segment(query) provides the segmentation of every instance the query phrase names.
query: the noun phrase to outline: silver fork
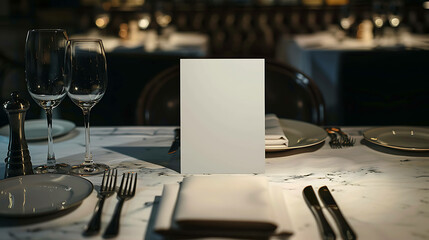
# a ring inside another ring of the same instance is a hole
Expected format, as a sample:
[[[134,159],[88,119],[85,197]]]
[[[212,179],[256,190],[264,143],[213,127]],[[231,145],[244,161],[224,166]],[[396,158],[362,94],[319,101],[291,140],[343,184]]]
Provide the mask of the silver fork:
[[[355,139],[354,139],[344,132],[339,128],[331,127],[330,129],[335,132],[339,134],[341,138],[341,142],[340,140],[341,145],[345,147],[349,147],[354,146],[355,142]]]
[[[92,217],[86,229],[83,234],[85,236],[91,236],[95,235],[99,232],[100,228],[101,216],[104,203],[105,199],[109,197],[115,193],[116,182],[117,176],[117,169],[113,169],[111,170],[109,169],[104,172],[100,189],[99,194],[99,200],[97,204],[96,211]]]
[[[119,201],[116,206],[114,214],[103,236],[105,238],[112,238],[118,235],[119,231],[120,219],[121,212],[124,201],[129,199],[132,198],[135,194],[137,182],[137,173],[132,173],[128,172],[126,176],[124,172],[123,174],[121,182],[120,187],[117,194]],[[124,185],[124,181],[126,177],[126,182]]]
[[[324,129],[326,130],[331,140],[330,140],[329,144],[332,149],[335,149],[342,148],[341,142],[339,140],[335,131],[334,131],[329,128]]]

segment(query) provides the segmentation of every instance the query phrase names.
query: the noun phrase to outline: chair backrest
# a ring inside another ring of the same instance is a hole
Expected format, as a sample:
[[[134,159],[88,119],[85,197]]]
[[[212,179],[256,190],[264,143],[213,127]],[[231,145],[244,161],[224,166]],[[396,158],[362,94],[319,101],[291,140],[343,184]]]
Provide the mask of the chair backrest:
[[[325,124],[325,106],[324,99],[317,85],[310,77],[296,69],[288,65],[271,61],[266,61],[265,74],[265,113],[274,113],[280,118],[286,118],[304,121],[320,125]]]
[[[136,123],[139,125],[169,125],[176,126],[180,125],[180,70],[179,66],[173,66],[163,71],[148,82],[141,93],[138,99],[136,111]]]
[[[325,106],[324,101],[319,89],[312,79],[307,76],[303,73],[287,65],[267,60],[265,68],[265,113],[275,113],[279,117],[299,120],[321,125],[323,125],[325,120]],[[180,125],[180,70],[179,66],[175,66],[160,73],[147,84],[143,90],[138,100],[136,112],[136,124],[143,125],[172,125],[176,126]]]

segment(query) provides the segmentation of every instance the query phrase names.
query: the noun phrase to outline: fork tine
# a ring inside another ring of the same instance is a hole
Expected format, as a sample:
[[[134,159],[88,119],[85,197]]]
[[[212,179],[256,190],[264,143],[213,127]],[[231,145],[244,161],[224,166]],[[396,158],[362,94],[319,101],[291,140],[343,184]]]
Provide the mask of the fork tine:
[[[110,177],[109,179],[109,183],[107,189],[108,190],[112,190],[112,186],[114,189],[114,187],[116,183],[116,174],[115,176],[116,171],[115,170],[117,169],[112,169],[112,170],[109,176]]]
[[[133,183],[133,179],[134,173],[131,173],[130,179],[130,183],[127,189],[127,195],[132,195],[132,192],[135,181]]]
[[[108,171],[107,169],[104,173],[106,174],[106,178],[104,182],[102,184],[103,187],[102,190],[105,191],[109,190],[109,185],[111,181],[112,177],[111,179],[111,175],[110,168]],[[103,177],[104,179],[104,176]]]
[[[116,188],[117,176],[117,170],[115,167],[114,171],[114,175],[113,184],[111,184],[110,189],[110,190],[114,190],[115,186]]]
[[[134,196],[136,191],[137,179],[137,173],[135,173],[134,178],[134,182],[133,189],[131,195]]]
[[[130,172],[128,172],[127,174],[126,185],[125,183],[124,194],[127,195],[128,195],[130,190],[129,191],[131,184]]]
[[[121,182],[118,192],[118,194],[122,194],[124,185],[125,173],[123,173]]]
[[[106,169],[103,173],[103,177],[101,182],[100,191],[104,191],[105,185],[106,174],[107,170]]]

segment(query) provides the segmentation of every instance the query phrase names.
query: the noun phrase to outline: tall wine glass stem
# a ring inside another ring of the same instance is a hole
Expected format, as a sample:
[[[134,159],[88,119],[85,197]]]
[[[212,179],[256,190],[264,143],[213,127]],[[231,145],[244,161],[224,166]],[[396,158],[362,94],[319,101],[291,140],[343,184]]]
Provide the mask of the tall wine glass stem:
[[[90,116],[90,109],[84,108],[83,111],[84,119],[85,135],[86,151],[85,156],[85,160],[84,165],[93,165],[94,163],[90,147],[90,128],[89,124]]]
[[[48,168],[54,168],[56,164],[55,154],[54,153],[53,146],[52,127],[52,108],[46,108],[45,111],[46,111],[48,128],[48,149],[47,164]]]

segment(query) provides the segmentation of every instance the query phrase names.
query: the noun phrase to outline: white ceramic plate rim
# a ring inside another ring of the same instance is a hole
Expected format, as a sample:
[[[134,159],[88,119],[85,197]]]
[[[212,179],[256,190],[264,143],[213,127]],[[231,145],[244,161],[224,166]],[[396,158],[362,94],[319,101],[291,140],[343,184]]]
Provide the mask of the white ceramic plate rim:
[[[30,141],[41,140],[46,140],[47,138],[47,119],[33,119],[31,120],[26,120],[24,128],[26,135],[26,140]],[[53,119],[53,128],[58,128],[60,131],[53,131],[53,137],[57,137],[62,136],[68,133],[73,130],[76,126],[74,123],[66,120],[57,119]],[[8,137],[9,135],[9,125],[6,125],[0,128],[0,135]],[[46,131],[39,131],[46,134],[40,135],[35,135],[30,133],[30,131],[39,130],[39,129],[46,130]]]
[[[414,131],[423,132],[427,134],[429,134],[429,128],[418,127],[406,126],[388,126],[384,127],[379,127],[373,128],[366,130],[363,134],[364,139],[372,143],[382,146],[395,149],[411,151],[429,151],[429,148],[423,148],[413,147],[403,146],[393,145],[388,143],[378,141],[378,138],[381,135],[390,133],[395,130],[406,131]],[[429,137],[428,140],[429,142]]]
[[[288,119],[279,119],[280,124],[284,131],[286,136],[289,140],[289,146],[266,146],[265,151],[268,152],[272,152],[288,150],[307,147],[316,145],[326,140],[327,134],[324,129],[320,127],[313,124],[301,121],[294,120]],[[293,142],[292,140],[297,138],[308,139],[308,141],[301,142]],[[290,131],[293,130],[299,133],[298,137],[295,132]]]
[[[74,186],[78,185],[78,187],[72,188],[71,191],[74,191],[70,198],[66,204],[61,204],[64,200],[65,199],[49,199],[54,202],[52,208],[46,208],[37,212],[19,212],[21,213],[13,212],[8,212],[8,206],[0,206],[0,216],[5,217],[31,217],[50,214],[68,209],[78,205],[91,194],[94,188],[93,184],[88,180],[84,178],[76,176],[71,175],[59,174],[35,174],[31,175],[20,176],[4,179],[0,181],[0,192],[7,191],[7,187],[11,185],[10,183],[15,181],[20,183],[25,186],[25,185],[29,185],[34,186],[38,183],[48,182],[55,182],[56,185],[71,186],[68,184],[72,181]],[[57,207],[61,205],[61,208]]]

